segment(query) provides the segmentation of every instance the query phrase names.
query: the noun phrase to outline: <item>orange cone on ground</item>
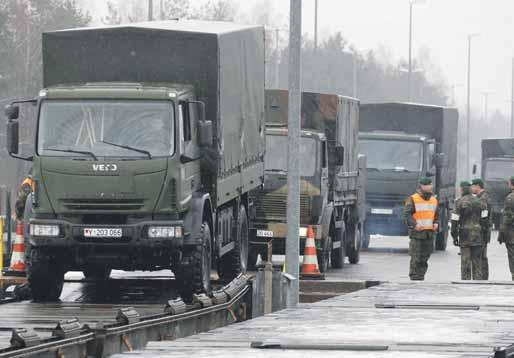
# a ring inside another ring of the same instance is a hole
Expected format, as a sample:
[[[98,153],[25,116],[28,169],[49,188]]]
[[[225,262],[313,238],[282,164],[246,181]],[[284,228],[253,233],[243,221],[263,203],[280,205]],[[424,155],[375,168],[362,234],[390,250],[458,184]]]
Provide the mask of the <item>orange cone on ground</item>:
[[[15,240],[13,245],[10,266],[8,270],[10,272],[23,273],[24,275],[26,269],[25,264],[25,257],[24,259],[25,252],[25,248],[23,234],[23,223],[18,220],[16,227],[16,233]]]
[[[303,258],[303,262],[301,276],[302,279],[323,279],[324,277],[320,272],[317,258],[316,245],[315,246],[314,232],[311,226],[308,226],[307,233],[307,237],[305,243]]]

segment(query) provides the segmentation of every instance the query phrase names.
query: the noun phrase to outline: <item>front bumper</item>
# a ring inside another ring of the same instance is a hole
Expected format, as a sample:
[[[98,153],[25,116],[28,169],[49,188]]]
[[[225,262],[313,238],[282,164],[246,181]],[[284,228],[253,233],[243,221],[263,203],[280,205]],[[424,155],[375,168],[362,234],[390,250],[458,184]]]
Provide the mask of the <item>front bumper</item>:
[[[29,225],[25,229],[25,236],[30,240],[30,244],[35,247],[60,247],[64,248],[85,247],[101,247],[105,246],[122,248],[124,247],[131,248],[135,247],[144,248],[165,248],[167,249],[180,248],[187,245],[197,245],[194,241],[189,239],[190,237],[189,232],[184,232],[183,221],[145,221],[132,224],[114,225],[104,225],[76,224],[63,220],[53,220],[31,219],[29,224],[52,225],[58,225],[60,229],[60,233],[58,237],[43,237],[30,235]],[[182,227],[182,237],[174,238],[152,238],[148,237],[148,228],[151,226],[169,226]],[[84,236],[84,228],[114,228],[123,230],[121,238],[92,238]]]
[[[366,221],[365,223],[367,234],[396,235],[406,235],[408,232],[407,227],[403,221],[403,213],[404,207],[401,205],[384,205],[369,203],[367,205]]]
[[[251,244],[252,242],[260,243],[268,241],[272,239],[285,239],[287,236],[287,223],[253,223],[250,229]],[[314,232],[314,236],[315,240],[322,240],[322,225],[310,225]],[[306,238],[307,234],[307,226],[303,224],[300,228],[300,238]]]

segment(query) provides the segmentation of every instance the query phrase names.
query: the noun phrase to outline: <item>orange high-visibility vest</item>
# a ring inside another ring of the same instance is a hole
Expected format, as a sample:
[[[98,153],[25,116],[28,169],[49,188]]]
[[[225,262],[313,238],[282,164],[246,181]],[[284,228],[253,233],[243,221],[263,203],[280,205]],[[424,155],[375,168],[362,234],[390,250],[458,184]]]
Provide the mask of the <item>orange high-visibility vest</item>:
[[[35,190],[35,183],[33,179],[29,177],[26,177],[22,183],[21,187],[22,186],[26,184],[30,186],[33,193]]]
[[[420,227],[424,230],[434,230],[433,226],[434,224],[438,203],[437,199],[433,195],[429,200],[425,200],[418,192],[410,196],[415,208],[415,213],[413,214],[413,218]]]

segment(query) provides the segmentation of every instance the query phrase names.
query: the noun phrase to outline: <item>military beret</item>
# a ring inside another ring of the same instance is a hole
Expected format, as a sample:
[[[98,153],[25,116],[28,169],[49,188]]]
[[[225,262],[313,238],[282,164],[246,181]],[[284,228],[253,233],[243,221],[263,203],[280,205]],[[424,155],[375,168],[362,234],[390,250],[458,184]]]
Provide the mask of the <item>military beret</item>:
[[[471,183],[468,181],[461,181],[460,183],[460,187],[463,188],[467,188],[471,186]]]
[[[419,181],[419,184],[422,185],[431,185],[432,183],[432,179],[428,177],[421,177]]]
[[[482,179],[480,178],[476,178],[471,181],[472,186],[473,185],[478,185],[482,187],[483,187],[484,183]]]

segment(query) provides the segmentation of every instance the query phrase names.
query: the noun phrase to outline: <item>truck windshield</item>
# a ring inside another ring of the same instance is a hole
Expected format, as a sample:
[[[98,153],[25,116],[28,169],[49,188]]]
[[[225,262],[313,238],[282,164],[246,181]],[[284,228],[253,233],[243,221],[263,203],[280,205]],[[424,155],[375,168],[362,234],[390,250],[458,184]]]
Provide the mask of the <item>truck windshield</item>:
[[[368,169],[385,170],[390,170],[406,172],[419,172],[422,167],[423,150],[421,142],[377,139],[359,139],[359,152],[366,155],[367,159],[367,165]]]
[[[40,112],[38,138],[38,155],[57,156],[77,156],[95,158],[99,157],[148,158],[170,156],[174,151],[174,119],[173,104],[168,101],[124,100],[44,100]]]
[[[287,136],[281,135],[266,135],[266,144],[265,167],[266,171],[275,172],[287,172],[287,163],[288,141]],[[313,138],[302,137],[300,141],[300,170],[301,176],[314,176],[316,171],[317,155],[317,147],[316,142]]]
[[[498,160],[494,161],[487,161],[485,164],[485,176],[484,174],[486,180],[500,180],[505,181],[509,178],[514,174],[514,161],[501,161]]]

